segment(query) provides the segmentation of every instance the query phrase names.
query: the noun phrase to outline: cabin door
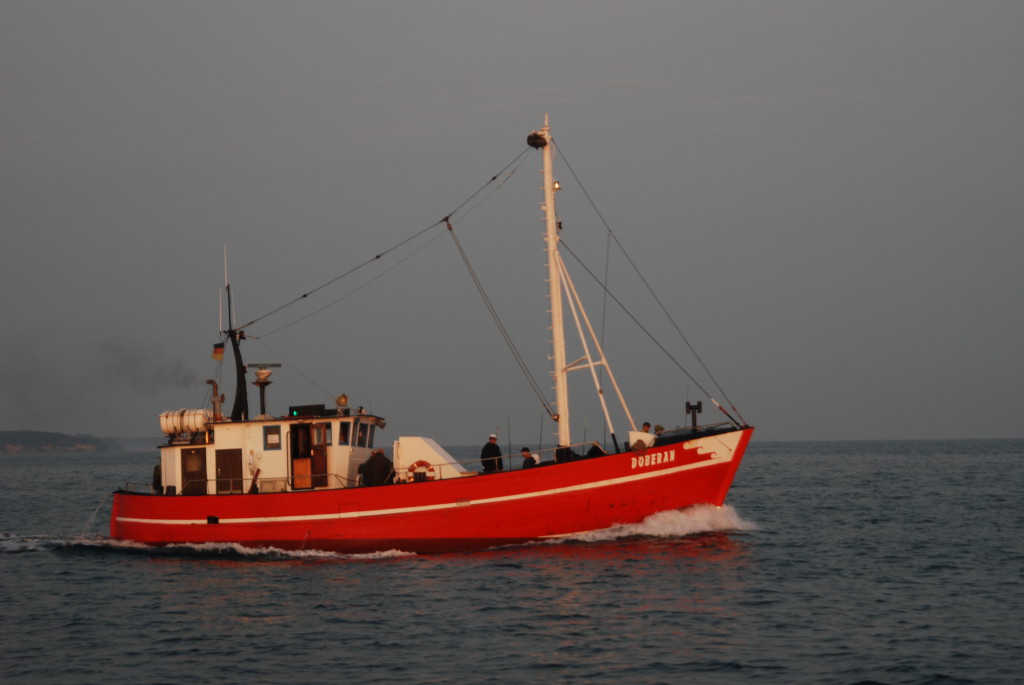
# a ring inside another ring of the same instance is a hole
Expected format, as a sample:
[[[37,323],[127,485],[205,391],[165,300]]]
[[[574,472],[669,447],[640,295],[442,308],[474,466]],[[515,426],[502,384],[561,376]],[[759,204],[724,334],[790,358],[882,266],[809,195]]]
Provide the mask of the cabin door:
[[[206,448],[188,448],[181,451],[181,470],[182,476],[181,491],[183,495],[207,495]]]
[[[308,489],[312,487],[311,475],[312,471],[310,437],[310,424],[292,424],[289,436],[290,457],[292,474],[292,488],[297,489]]]
[[[318,424],[295,424],[291,426],[290,440],[293,489],[304,489],[327,486],[327,448],[330,432],[328,422]]]
[[[242,450],[238,449],[216,450],[216,488],[217,494],[240,494],[242,490]]]
[[[310,425],[311,449],[310,447],[312,482],[313,487],[327,487],[327,430],[330,424],[322,423]]]

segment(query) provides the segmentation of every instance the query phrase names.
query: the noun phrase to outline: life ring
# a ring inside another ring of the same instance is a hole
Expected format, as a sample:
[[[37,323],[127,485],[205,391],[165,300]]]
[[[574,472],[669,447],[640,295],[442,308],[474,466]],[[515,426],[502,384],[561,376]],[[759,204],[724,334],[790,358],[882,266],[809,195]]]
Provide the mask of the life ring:
[[[420,473],[424,474],[423,480],[431,481],[436,479],[436,475],[433,465],[426,461],[421,460],[410,464],[407,470],[407,477],[410,482],[416,481],[416,474]]]

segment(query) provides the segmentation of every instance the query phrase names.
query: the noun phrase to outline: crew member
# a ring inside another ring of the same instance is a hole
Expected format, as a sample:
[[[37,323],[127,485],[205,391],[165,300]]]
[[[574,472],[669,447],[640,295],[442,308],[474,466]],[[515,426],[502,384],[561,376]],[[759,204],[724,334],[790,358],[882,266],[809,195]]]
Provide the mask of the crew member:
[[[484,473],[491,473],[503,470],[501,450],[497,442],[497,435],[491,434],[486,444],[482,447],[481,454],[481,460]]]

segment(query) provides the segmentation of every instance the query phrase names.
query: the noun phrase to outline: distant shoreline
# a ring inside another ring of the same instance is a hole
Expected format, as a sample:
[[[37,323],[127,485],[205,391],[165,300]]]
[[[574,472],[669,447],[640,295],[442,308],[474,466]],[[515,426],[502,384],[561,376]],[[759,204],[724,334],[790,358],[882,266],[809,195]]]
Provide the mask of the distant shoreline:
[[[4,454],[53,454],[111,452],[121,452],[124,448],[113,438],[100,438],[89,435],[72,435],[52,432],[34,431],[0,431],[0,450]]]

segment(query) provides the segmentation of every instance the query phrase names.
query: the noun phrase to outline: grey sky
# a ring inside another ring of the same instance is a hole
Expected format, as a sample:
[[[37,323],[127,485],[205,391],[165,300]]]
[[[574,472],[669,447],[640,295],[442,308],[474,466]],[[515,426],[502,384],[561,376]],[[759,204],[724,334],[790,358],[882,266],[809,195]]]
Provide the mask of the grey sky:
[[[443,218],[518,153],[549,111],[556,141],[610,225],[760,439],[1022,437],[1024,246],[1024,4],[1017,2],[315,2],[64,2],[0,0],[0,322],[0,427],[129,436],[157,435],[160,410],[202,406],[217,329],[225,243],[240,319],[247,322]],[[389,418],[387,437],[424,433],[446,444],[475,443],[497,428],[518,447],[553,433],[481,304],[448,235],[423,247],[373,283],[312,318],[270,335],[272,330],[347,294],[383,269],[340,282],[305,309],[295,307],[250,330],[247,361],[285,361],[270,389],[271,412],[345,393]],[[505,186],[457,224],[458,234],[541,384],[547,387],[538,155],[532,154]],[[609,355],[637,420],[676,426],[698,391],[621,317],[608,322]],[[559,206],[569,245],[603,269],[605,234],[564,165]],[[651,315],[619,259],[611,268],[611,288]],[[576,437],[598,437],[602,420],[592,407],[574,415]],[[650,324],[677,351],[682,347],[663,324]]]

